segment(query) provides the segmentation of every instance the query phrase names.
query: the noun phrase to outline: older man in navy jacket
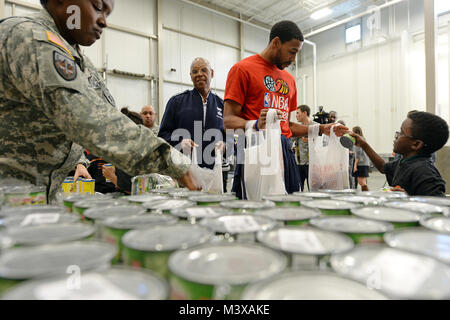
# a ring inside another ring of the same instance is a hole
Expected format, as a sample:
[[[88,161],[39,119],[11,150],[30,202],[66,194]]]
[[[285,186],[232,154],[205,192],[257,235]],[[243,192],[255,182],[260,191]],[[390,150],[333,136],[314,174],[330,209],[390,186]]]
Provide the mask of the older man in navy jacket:
[[[193,147],[198,145],[197,152],[197,157],[200,167],[205,167],[210,169],[214,168],[215,146],[219,142],[223,151],[225,146],[223,142],[225,138],[223,126],[223,112],[224,104],[222,99],[218,96],[211,92],[210,87],[211,80],[214,76],[214,72],[209,62],[203,58],[195,58],[191,65],[190,74],[194,89],[186,91],[174,96],[168,101],[161,123],[158,136],[164,139],[173,146],[180,148],[185,152],[190,153]]]

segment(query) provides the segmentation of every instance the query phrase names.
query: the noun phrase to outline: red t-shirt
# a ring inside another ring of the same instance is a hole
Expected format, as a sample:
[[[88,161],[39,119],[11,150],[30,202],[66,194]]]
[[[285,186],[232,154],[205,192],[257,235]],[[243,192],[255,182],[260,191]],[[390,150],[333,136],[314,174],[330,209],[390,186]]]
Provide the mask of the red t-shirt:
[[[266,61],[259,55],[253,55],[235,64],[231,69],[228,75],[225,92],[224,100],[232,100],[238,103],[242,106],[242,110],[239,116],[247,120],[255,120],[259,118],[260,113],[263,108],[270,108],[282,110],[283,114],[281,125],[282,134],[289,138],[293,135],[289,127],[289,114],[297,109],[297,91],[294,77],[286,71],[282,70]]]

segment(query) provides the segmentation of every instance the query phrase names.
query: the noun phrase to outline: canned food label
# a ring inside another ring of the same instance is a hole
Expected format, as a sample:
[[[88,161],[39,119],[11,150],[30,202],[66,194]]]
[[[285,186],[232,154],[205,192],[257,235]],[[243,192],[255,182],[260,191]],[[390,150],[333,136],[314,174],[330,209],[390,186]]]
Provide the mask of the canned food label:
[[[405,295],[409,295],[413,292],[418,292],[423,284],[430,276],[434,268],[434,262],[428,259],[419,259],[415,257],[400,253],[396,253],[389,251],[383,251],[373,259],[366,261],[360,270],[369,271],[371,277],[378,275],[380,276],[379,287],[374,289],[381,289],[394,288],[398,293],[399,291]],[[398,266],[403,266],[409,266],[405,268],[398,268]],[[384,268],[389,268],[389,272],[385,272]],[[377,270],[378,268],[382,270]]]
[[[30,214],[25,217],[22,221],[20,225],[23,226],[35,225],[44,224],[53,224],[58,222],[60,215],[56,213],[57,214]]]
[[[81,283],[80,279],[71,279],[70,277],[66,280],[59,281],[48,284],[44,284],[37,287],[34,293],[39,300],[135,300],[136,296],[131,295],[115,285],[103,277],[95,274],[92,274],[83,276],[83,280]],[[74,278],[77,275],[73,275]]]
[[[241,218],[236,218],[225,220],[224,221],[225,226],[226,230],[230,233],[252,232],[256,232],[260,229],[259,225],[253,217],[243,217]]]
[[[214,216],[214,210],[210,208],[187,208],[186,211],[190,217],[201,217]]]
[[[299,247],[300,243],[303,247],[307,248],[313,252],[320,252],[325,250],[324,246],[317,237],[313,231],[307,230],[303,230],[300,232],[296,230],[282,229],[278,231],[280,245],[282,250],[290,251],[291,249]]]

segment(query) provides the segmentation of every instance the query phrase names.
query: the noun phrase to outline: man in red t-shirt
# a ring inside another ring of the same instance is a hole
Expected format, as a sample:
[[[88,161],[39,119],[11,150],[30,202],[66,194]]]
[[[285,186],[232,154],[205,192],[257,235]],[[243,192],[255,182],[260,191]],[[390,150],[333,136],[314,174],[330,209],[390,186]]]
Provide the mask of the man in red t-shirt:
[[[302,33],[296,24],[290,21],[282,21],[272,26],[269,45],[261,53],[244,59],[233,66],[228,74],[224,102],[224,117],[223,121],[225,129],[245,129],[248,121],[257,120],[254,126],[254,130],[260,130],[265,128],[267,111],[271,108],[276,110],[281,121],[282,143],[284,166],[284,173],[286,192],[291,193],[299,190],[300,179],[293,152],[288,139],[292,136],[304,136],[308,134],[308,127],[295,123],[289,122],[290,113],[297,110],[297,92],[295,78],[284,69],[294,62],[297,54],[301,49],[304,39]],[[245,199],[245,186],[243,186],[243,165],[237,164],[233,185],[233,189],[238,198]],[[320,126],[321,133],[329,134],[332,124]],[[337,130],[336,134],[341,135],[349,130],[344,126]]]

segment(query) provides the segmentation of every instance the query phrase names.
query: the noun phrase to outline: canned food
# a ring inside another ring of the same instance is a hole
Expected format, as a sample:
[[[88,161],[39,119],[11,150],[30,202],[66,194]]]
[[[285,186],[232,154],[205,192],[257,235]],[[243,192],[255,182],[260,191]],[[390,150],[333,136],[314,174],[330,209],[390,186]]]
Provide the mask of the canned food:
[[[305,207],[286,207],[280,208],[276,208],[268,209],[254,212],[250,214],[266,217],[277,221],[280,226],[291,225],[295,225],[299,226],[309,223],[310,219],[320,216],[321,212],[318,210]]]
[[[355,194],[358,196],[376,197],[391,200],[401,199],[405,199],[409,197],[406,193],[402,192],[381,191],[360,191]]]
[[[398,228],[411,227],[418,226],[421,217],[420,213],[407,210],[385,207],[365,207],[363,208],[356,208],[351,210],[352,213],[357,216],[362,218],[388,222],[392,223],[394,226],[394,228]]]
[[[326,193],[332,195],[351,195],[356,193],[358,191],[355,189],[339,189],[335,190],[329,189],[319,189],[318,192]]]
[[[92,199],[96,196],[93,197],[89,194],[75,194],[63,198],[63,203],[65,208],[66,207],[68,212],[74,212],[73,208],[73,204],[82,200],[88,199]]]
[[[73,180],[66,180],[62,183],[62,187],[63,191],[65,194],[69,194],[75,191],[74,188],[74,184]]]
[[[270,195],[268,196],[264,196],[263,199],[265,200],[274,202],[278,207],[293,206],[300,206],[300,201],[309,201],[314,199],[312,198],[299,195]]]
[[[383,235],[387,232],[393,231],[394,227],[391,223],[346,216],[326,216],[310,220],[311,225],[320,229],[329,231],[345,233],[348,236],[357,244],[362,244],[383,243]]]
[[[408,210],[421,213],[424,214],[429,214],[436,213],[443,214],[448,209],[438,206],[427,203],[410,201],[391,201],[389,202],[384,203],[384,206],[391,208],[394,208]]]
[[[84,211],[85,220],[91,222],[102,221],[108,218],[117,217],[123,217],[135,215],[141,215],[147,212],[145,209],[140,207],[131,205],[128,205],[124,204],[113,206],[100,207],[96,207],[90,208]]]
[[[141,195],[136,195],[125,197],[123,199],[128,201],[130,204],[137,205],[141,205],[146,202],[156,201],[161,200],[167,200],[170,198],[168,197],[159,195],[151,194],[139,194]]]
[[[168,196],[169,194],[173,192],[186,191],[189,189],[185,188],[178,188],[172,187],[170,188],[162,188],[152,189],[147,192],[149,192],[153,194]]]
[[[349,134],[345,134],[341,137],[340,138],[340,142],[342,146],[348,149],[352,150],[353,147],[356,142],[356,139],[352,136]]]
[[[272,249],[281,251],[289,255],[292,269],[317,270],[316,269],[326,270],[329,256],[334,253],[343,252],[351,249],[355,246],[351,238],[341,233],[326,231],[309,227],[295,227],[290,226],[286,227],[278,227],[266,232],[259,232],[256,239],[261,243]]]
[[[3,202],[5,207],[13,207],[29,205],[43,205],[47,204],[46,190],[46,186],[33,186],[19,186],[7,187],[3,188],[2,193]]]
[[[332,268],[339,274],[353,279],[373,289],[379,290],[391,298],[400,299],[450,299],[450,266],[430,257],[388,247],[384,245],[376,245],[372,246],[357,246],[352,250],[344,253],[333,255],[331,259]]]
[[[351,196],[345,195],[339,195],[331,198],[332,200],[345,201],[354,203],[358,203],[362,205],[369,206],[377,206],[383,204],[386,200],[382,198],[373,197],[365,196],[349,195]]]
[[[84,271],[99,269],[107,267],[117,251],[115,247],[107,243],[91,241],[84,241],[80,242],[72,242],[61,244],[56,244],[33,247],[27,247],[15,248],[5,251],[0,257],[0,295],[10,288],[18,284],[24,280],[55,276],[60,275],[67,275],[67,272]]]
[[[84,214],[85,211],[91,208],[107,207],[116,206],[125,206],[127,205],[127,201],[123,200],[115,199],[117,200],[111,199],[86,199],[74,203],[73,206],[73,211],[79,214],[83,220],[85,219]]]
[[[75,289],[68,286],[67,276],[40,280],[35,280],[24,282],[13,289],[2,297],[6,300],[164,300],[168,298],[169,294],[169,288],[167,282],[151,272],[146,270],[134,270],[122,267],[115,267],[101,272],[94,272],[82,273],[80,276],[79,288]]]
[[[193,196],[189,197],[188,199],[196,203],[200,206],[219,206],[221,202],[228,201],[232,201],[237,199],[234,195],[213,195],[205,194],[207,195]]]
[[[220,207],[215,207],[197,206],[199,207],[194,207],[182,209],[174,209],[169,212],[173,215],[191,223],[195,223],[199,220],[206,218],[216,218],[225,215],[233,214],[232,210]]]
[[[39,205],[37,206],[25,206],[10,208],[3,208],[0,212],[0,217],[22,216],[31,215],[29,214],[58,213],[64,213],[66,212],[64,208],[63,207],[47,205]]]
[[[223,243],[204,245],[177,252],[171,255],[169,262],[170,273],[171,298],[175,300],[235,299],[240,299],[243,289],[250,283],[272,277],[284,271],[287,265],[287,259],[283,254],[256,244],[230,244]]]
[[[142,208],[143,207],[148,210],[146,211],[157,213],[165,213],[169,214],[171,210],[176,209],[181,209],[193,207],[195,206],[195,203],[191,201],[187,200],[179,200],[173,199],[171,200],[161,200],[146,202],[142,204]]]
[[[300,203],[304,206],[311,208],[316,208],[320,210],[324,215],[350,215],[350,210],[361,207],[361,204],[345,201],[324,199],[324,200],[303,201]]]
[[[103,167],[108,168],[115,168],[115,166],[111,164],[107,163],[108,164],[103,164]],[[105,181],[111,183],[112,183],[110,180],[105,178]]]
[[[409,201],[426,203],[442,207],[450,207],[450,199],[448,198],[439,197],[423,196],[415,196],[413,197],[409,197],[408,200]]]
[[[436,232],[418,227],[420,228],[409,228],[390,232],[384,235],[385,242],[391,247],[430,256],[447,264],[450,264],[450,234],[440,234]]]
[[[257,201],[237,200],[232,200],[234,201],[229,201],[221,202],[220,205],[222,207],[233,210],[233,212],[242,213],[247,213],[254,212],[258,210],[263,210],[273,208],[275,207],[275,203],[270,201]]]
[[[151,214],[146,214],[144,215],[132,215],[124,217],[115,217],[106,219],[102,223],[102,227],[101,238],[105,241],[118,246],[119,250],[116,256],[113,260],[113,263],[119,263],[123,261],[122,256],[124,248],[122,241],[122,237],[129,231],[135,229],[143,229],[157,225],[172,225],[177,223],[178,219],[169,215]]]
[[[81,240],[93,237],[96,229],[92,226],[80,223],[74,223],[72,224],[50,224],[22,227],[8,228],[10,229],[5,230],[5,234],[13,240],[16,245],[21,246],[36,246],[46,244],[60,243]]]
[[[206,193],[202,191],[194,191],[189,190],[185,191],[175,191],[169,192],[169,196],[175,199],[188,199],[189,197],[196,196],[206,195]]]
[[[215,218],[206,218],[200,221],[199,225],[206,227],[213,231],[217,234],[222,235],[224,239],[231,242],[236,240],[241,241],[247,241],[254,242],[255,238],[256,232],[269,230],[275,227],[276,222],[274,220],[261,216],[237,214],[235,215],[226,215]]]
[[[370,289],[366,286],[354,281],[329,272],[298,271],[296,272],[285,273],[263,281],[257,282],[248,286],[243,293],[242,300],[387,300],[387,297],[375,290]]]
[[[82,183],[82,185],[83,193],[87,193],[93,195],[94,195],[95,191],[95,179],[84,179]]]
[[[294,192],[293,195],[303,196],[306,197],[314,199],[331,199],[329,198],[333,195],[330,194],[318,192]]]
[[[123,236],[122,241],[124,246],[123,257],[124,263],[133,267],[150,269],[164,278],[168,278],[168,267],[167,265],[170,254],[176,250],[189,248],[210,241],[213,237],[213,233],[206,228],[195,225],[185,224],[175,224],[177,225],[155,226],[140,230],[133,230],[128,232]]]
[[[8,228],[15,227],[24,227],[37,225],[50,224],[58,224],[75,223],[80,221],[80,218],[77,216],[65,213],[33,213],[27,215],[11,216],[0,220],[0,226]]]
[[[420,224],[424,227],[430,230],[437,231],[435,232],[441,233],[450,234],[450,217],[445,217],[438,215],[425,215],[420,219]]]

